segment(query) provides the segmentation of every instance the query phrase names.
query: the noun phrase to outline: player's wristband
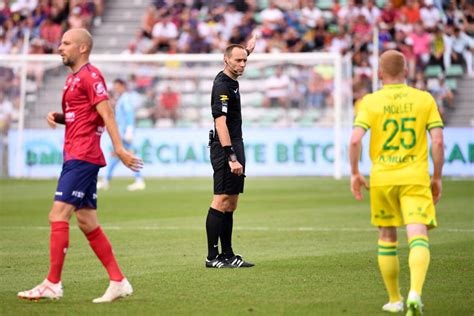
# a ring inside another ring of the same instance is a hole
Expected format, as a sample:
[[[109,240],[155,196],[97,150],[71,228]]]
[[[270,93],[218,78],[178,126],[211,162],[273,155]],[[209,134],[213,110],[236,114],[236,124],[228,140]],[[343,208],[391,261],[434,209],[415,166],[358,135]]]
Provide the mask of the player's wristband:
[[[245,50],[247,54],[248,57],[250,54],[250,52],[246,47]]]
[[[54,121],[59,124],[65,124],[65,118],[64,114],[60,113],[55,113],[54,116]]]
[[[235,153],[232,147],[233,146],[223,146],[223,148],[225,152],[226,156],[227,156],[229,161],[236,162],[237,160],[236,154]]]

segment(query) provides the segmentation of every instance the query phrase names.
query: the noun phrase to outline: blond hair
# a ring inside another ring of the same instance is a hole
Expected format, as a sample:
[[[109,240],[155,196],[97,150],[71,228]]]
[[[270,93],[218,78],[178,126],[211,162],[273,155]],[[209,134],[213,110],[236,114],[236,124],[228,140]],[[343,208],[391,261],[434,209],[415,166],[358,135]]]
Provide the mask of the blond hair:
[[[395,50],[386,50],[380,57],[379,65],[382,75],[387,77],[394,78],[399,78],[405,76],[406,63],[404,55],[400,52]]]

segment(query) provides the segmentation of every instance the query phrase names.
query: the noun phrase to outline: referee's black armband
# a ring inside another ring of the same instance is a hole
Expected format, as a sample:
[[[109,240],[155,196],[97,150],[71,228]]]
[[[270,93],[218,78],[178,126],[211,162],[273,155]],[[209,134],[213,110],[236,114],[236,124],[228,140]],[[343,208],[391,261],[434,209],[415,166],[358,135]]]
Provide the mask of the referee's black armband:
[[[237,158],[235,153],[232,147],[233,146],[223,146],[223,148],[227,157],[228,157],[228,160],[233,162],[237,161]]]
[[[56,123],[63,124],[64,126],[65,122],[65,118],[64,114],[60,113],[55,113],[54,116],[54,120]]]

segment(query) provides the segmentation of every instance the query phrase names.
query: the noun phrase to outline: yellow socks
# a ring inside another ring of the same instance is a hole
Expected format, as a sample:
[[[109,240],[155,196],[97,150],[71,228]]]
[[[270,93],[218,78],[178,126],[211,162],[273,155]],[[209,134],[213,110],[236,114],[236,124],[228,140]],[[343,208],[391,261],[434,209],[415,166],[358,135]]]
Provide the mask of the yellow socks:
[[[400,293],[399,284],[399,261],[397,251],[397,242],[388,242],[380,240],[378,242],[378,262],[379,266],[384,282],[384,283],[389,295],[390,302],[396,302],[402,300]]]
[[[413,236],[409,241],[410,252],[409,253],[409,261],[410,275],[411,285],[410,290],[415,292],[421,296],[423,286],[428,269],[430,260],[430,254],[428,237],[423,235]]]

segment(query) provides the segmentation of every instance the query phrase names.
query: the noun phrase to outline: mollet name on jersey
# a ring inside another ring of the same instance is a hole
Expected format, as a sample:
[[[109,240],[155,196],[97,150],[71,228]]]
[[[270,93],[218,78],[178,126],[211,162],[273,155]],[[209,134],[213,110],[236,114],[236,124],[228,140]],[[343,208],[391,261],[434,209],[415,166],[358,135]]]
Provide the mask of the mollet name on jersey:
[[[414,162],[416,159],[416,155],[405,155],[407,156],[394,155],[390,156],[386,155],[381,155],[379,159],[379,162],[388,163],[401,163]]]
[[[406,102],[408,103],[393,105],[384,105],[384,114],[399,114],[408,113],[412,111],[413,109],[413,103],[409,102]]]

